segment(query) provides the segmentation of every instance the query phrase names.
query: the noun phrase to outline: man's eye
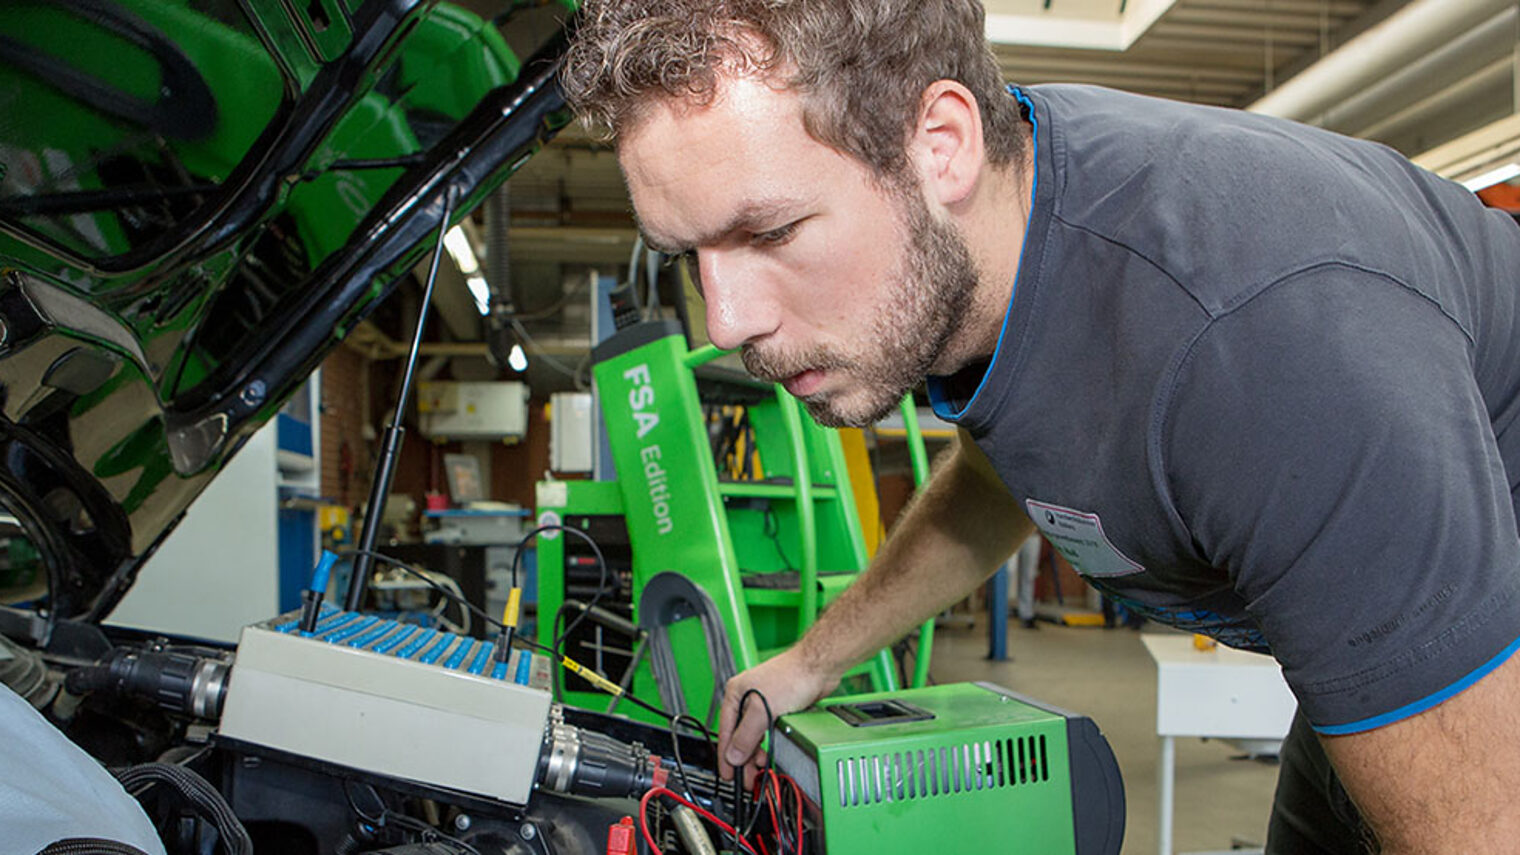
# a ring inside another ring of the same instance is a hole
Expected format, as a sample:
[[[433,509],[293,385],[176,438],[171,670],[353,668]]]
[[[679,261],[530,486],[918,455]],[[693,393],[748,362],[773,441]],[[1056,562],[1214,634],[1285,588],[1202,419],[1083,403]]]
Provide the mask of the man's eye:
[[[798,222],[793,222],[779,228],[754,234],[751,238],[751,244],[762,247],[779,245],[788,241],[794,235]]]

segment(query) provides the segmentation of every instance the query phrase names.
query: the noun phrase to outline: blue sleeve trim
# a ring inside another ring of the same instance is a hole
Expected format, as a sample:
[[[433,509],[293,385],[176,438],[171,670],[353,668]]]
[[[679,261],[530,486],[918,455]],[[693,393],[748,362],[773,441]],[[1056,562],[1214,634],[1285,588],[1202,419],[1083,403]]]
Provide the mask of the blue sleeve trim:
[[[944,393],[940,379],[934,376],[928,376],[926,380],[926,386],[932,411],[943,420],[953,422],[958,419],[960,413],[955,411],[953,404]]]
[[[1498,654],[1454,683],[1441,690],[1422,699],[1381,715],[1348,724],[1325,726],[1312,726],[1316,732],[1327,735],[1346,735],[1370,730],[1405,719],[1434,707],[1462,692],[1496,669],[1520,648],[1519,637]]]

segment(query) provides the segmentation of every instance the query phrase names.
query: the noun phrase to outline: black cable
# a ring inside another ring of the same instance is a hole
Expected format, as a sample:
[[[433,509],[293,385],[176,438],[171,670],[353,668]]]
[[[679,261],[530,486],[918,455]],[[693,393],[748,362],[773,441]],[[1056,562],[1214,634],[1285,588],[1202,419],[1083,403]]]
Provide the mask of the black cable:
[[[376,561],[394,567],[412,575],[427,584],[441,595],[461,606],[488,625],[500,630],[503,626],[501,620],[492,617],[483,610],[472,604],[464,597],[437,583],[424,571],[405,562],[374,550],[364,550],[356,548],[344,551],[339,555],[350,556],[366,552]]]
[[[779,521],[775,514],[773,506],[767,505],[764,512],[762,531],[773,543],[777,552],[781,559],[785,570],[790,571],[796,571],[796,567],[786,554],[779,537]]]
[[[343,791],[349,808],[355,816],[376,829],[387,827],[397,827],[415,834],[425,843],[442,843],[468,855],[482,855],[478,849],[458,838],[452,836],[417,818],[393,811],[387,806],[373,785],[345,779],[342,783]],[[379,807],[379,815],[372,815],[360,807],[355,800],[354,794],[350,789],[350,785],[363,787]]]
[[[354,796],[349,787],[357,782],[345,778],[342,783],[342,787],[349,809],[357,816],[369,824],[377,826],[383,822],[387,809],[377,790],[372,785],[361,784],[369,790],[369,795],[373,798],[379,807],[378,815],[371,816],[356,803]]]
[[[561,651],[564,640],[599,602],[607,589],[608,573],[605,559],[597,543],[589,535],[577,528],[556,524],[537,526],[522,537],[517,545],[511,572],[512,588],[517,589],[521,556],[528,541],[544,531],[559,530],[579,536],[589,544],[596,558],[600,569],[599,586],[591,602],[565,630],[563,634],[553,639],[553,646],[547,647],[523,635],[515,635],[513,640],[522,646],[530,647],[550,655],[555,664],[555,695],[558,699],[558,669],[564,656]],[[500,631],[505,629],[503,622],[490,616],[461,596],[437,583],[420,570],[404,562],[376,551],[368,551],[374,560],[400,569],[417,577],[444,596],[466,608],[486,624]],[[620,697],[667,720],[671,714],[652,705],[629,692],[625,692]],[[342,555],[353,555],[366,550],[354,549],[345,551]],[[555,629],[563,610],[563,605],[555,620]]]
[[[551,669],[551,697],[553,701],[558,702],[562,700],[563,692],[562,681],[558,667]],[[552,643],[559,636],[559,627],[567,608],[566,604],[562,603],[552,619],[550,629],[550,638]],[[552,647],[545,648],[551,657],[558,658],[556,650]]]
[[[741,696],[735,718],[734,729],[737,730],[744,717],[747,701],[752,696],[757,697],[761,702],[766,718],[767,745],[774,745],[773,733],[775,721],[768,700],[760,690],[752,687],[746,690]],[[735,788],[735,829],[739,828],[743,802],[742,800],[746,795],[742,785],[742,776],[737,770],[734,776]],[[750,815],[744,825],[743,835],[748,836],[753,827],[758,810],[755,815]]]
[[[155,784],[166,784],[211,820],[228,855],[253,855],[253,845],[248,833],[223,797],[203,777],[188,769],[174,764],[151,762],[111,771],[125,789],[135,797]]]
[[[682,713],[671,717],[670,727],[672,738],[673,752],[677,775],[686,791],[685,797],[695,802],[694,792],[690,784],[680,752],[680,739],[676,729],[680,724],[688,723],[696,728],[707,741],[714,759],[713,780],[716,782],[714,786],[713,811],[715,816],[721,808],[721,781],[716,767],[717,759],[717,751],[716,740],[708,727],[700,720],[688,714]],[[735,774],[735,820],[737,820],[741,806],[740,798],[743,788],[741,776]],[[734,836],[734,851],[738,852],[743,848],[738,835],[739,822],[729,823],[735,830],[732,834],[726,830],[722,830],[721,834]]]
[[[674,758],[677,774],[685,791],[683,794],[687,799],[695,801],[695,793],[690,784],[681,755],[679,734],[676,729],[683,724],[694,725],[696,730],[706,739],[716,758],[716,743],[711,732],[702,721],[686,713],[669,716]],[[717,780],[716,768],[713,780]]]
[[[556,668],[551,671],[552,676],[551,691],[552,698],[557,702],[562,699],[563,690],[560,685],[558,665],[564,657],[559,651],[534,641],[519,636],[519,641],[526,645],[548,654],[556,664]],[[627,690],[618,696],[668,721],[672,719],[672,714],[652,705]],[[552,629],[556,629],[568,605],[563,603],[561,607],[556,613]]]
[[[149,855],[142,850],[128,844],[108,839],[88,837],[69,837],[54,841],[38,852],[37,855]]]
[[[596,607],[607,590],[608,573],[607,564],[599,545],[588,533],[574,527],[560,524],[546,524],[535,527],[528,532],[518,541],[511,570],[511,583],[513,588],[518,587],[519,569],[524,550],[529,541],[541,533],[548,531],[560,531],[574,535],[585,541],[591,548],[599,567],[599,581],[597,591],[587,609],[567,626],[563,634],[553,638],[551,647],[558,653],[562,647],[563,641],[579,624],[591,607]]]
[[[387,811],[385,818],[386,823],[414,833],[426,844],[440,843],[449,846],[466,855],[483,855],[478,849],[458,838],[454,837],[419,819],[404,814]]]
[[[605,591],[607,578],[606,564],[598,546],[586,533],[572,527],[557,525],[546,525],[533,529],[519,541],[516,555],[520,556],[528,539],[545,530],[558,529],[579,535],[591,545],[601,568],[601,584],[592,602],[560,637],[554,639],[554,647],[546,646],[523,635],[515,635],[513,639],[516,646],[527,647],[549,655],[554,663],[553,674],[553,694],[556,700],[560,698],[558,671],[564,657],[560,649],[564,639],[597,602]],[[415,576],[444,596],[466,608],[486,624],[500,631],[506,629],[501,621],[494,618],[459,595],[436,583],[420,569],[377,551],[370,551],[374,560],[395,567]],[[660,717],[669,719],[671,714],[652,705],[629,692],[619,696]],[[512,587],[517,588],[518,562],[515,557],[512,572]],[[555,629],[563,612],[563,605],[555,620]],[[363,550],[346,550],[343,555],[350,555]]]
[[[630,692],[626,692],[619,696],[623,699],[629,701],[642,708],[665,719],[672,719],[671,714],[639,698]]]
[[[789,845],[794,851],[798,851],[792,843],[791,835],[786,832],[789,819],[785,800],[781,793],[781,781],[780,776],[773,774],[772,770],[768,770],[759,780],[761,784],[761,794],[756,801],[750,827],[744,832],[746,837],[750,836],[758,819],[764,816],[767,803],[771,805],[773,834],[777,842],[777,855],[784,855]],[[774,787],[766,786],[765,781],[768,776]]]
[[[516,640],[521,642],[524,646],[532,648],[550,656],[555,656],[555,651],[549,647],[531,639],[524,637],[518,637]]]

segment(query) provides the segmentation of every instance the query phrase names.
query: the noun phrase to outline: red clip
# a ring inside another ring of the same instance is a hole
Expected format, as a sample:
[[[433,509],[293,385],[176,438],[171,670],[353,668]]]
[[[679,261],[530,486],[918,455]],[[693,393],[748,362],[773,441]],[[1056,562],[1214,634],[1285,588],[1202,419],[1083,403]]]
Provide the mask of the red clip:
[[[606,850],[607,855],[636,855],[635,827],[631,816],[624,816],[618,823],[609,827],[608,839]]]

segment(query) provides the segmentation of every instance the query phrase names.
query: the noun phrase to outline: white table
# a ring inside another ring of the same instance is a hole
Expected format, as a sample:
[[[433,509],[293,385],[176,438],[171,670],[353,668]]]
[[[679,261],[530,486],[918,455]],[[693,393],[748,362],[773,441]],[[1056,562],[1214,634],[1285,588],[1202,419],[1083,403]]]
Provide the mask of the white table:
[[[1174,805],[1175,738],[1179,736],[1279,742],[1287,735],[1296,704],[1274,659],[1267,656],[1221,647],[1206,651],[1197,651],[1189,634],[1142,634],[1142,641],[1157,665],[1157,732],[1161,739],[1158,769],[1159,801],[1159,855],[1172,855],[1172,825]]]

